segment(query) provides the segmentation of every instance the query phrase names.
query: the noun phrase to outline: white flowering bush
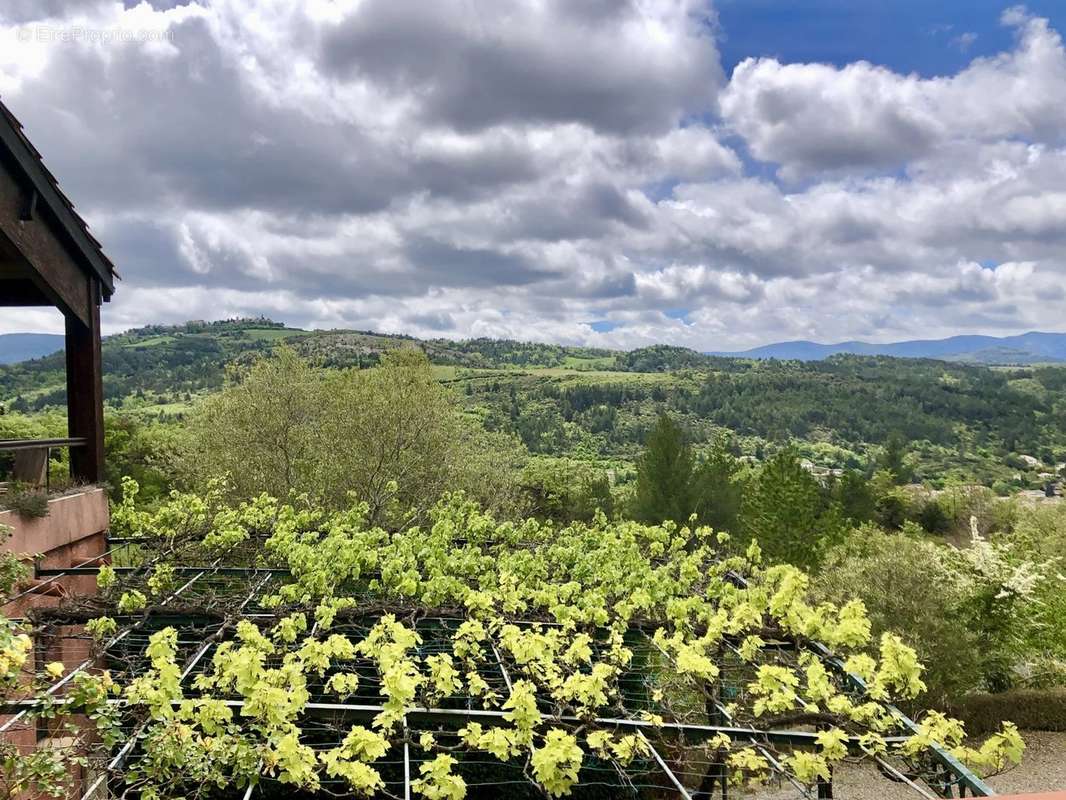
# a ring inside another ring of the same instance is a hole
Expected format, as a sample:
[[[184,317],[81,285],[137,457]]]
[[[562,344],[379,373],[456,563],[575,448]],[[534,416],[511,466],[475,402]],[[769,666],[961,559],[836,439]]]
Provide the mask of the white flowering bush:
[[[1012,687],[1061,684],[1063,657],[1066,652],[1066,584],[1062,571],[1062,560],[1034,546],[1034,537],[1013,532],[982,536],[974,519],[968,544],[959,548],[932,541],[909,525],[900,533],[888,533],[870,525],[858,529],[828,555],[817,581],[817,593],[831,601],[858,596],[867,606],[875,631],[895,629],[918,650],[926,666],[927,693],[922,698],[927,705],[950,705],[972,691],[999,692]]]
[[[1025,541],[1008,535],[986,538],[980,533],[976,518],[971,518],[970,546],[951,552],[951,561],[968,591],[961,617],[977,634],[977,654],[982,664],[984,689],[995,692],[1027,683],[1032,676],[1059,673],[1063,655],[1061,646],[1066,619],[1048,619],[1046,607],[1066,590],[1066,581],[1061,573],[1061,559],[1046,557],[1026,546]]]

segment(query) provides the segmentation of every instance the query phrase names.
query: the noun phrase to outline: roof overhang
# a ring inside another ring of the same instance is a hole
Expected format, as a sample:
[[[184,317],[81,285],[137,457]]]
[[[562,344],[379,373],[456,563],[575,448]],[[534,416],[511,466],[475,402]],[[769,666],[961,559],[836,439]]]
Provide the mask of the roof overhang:
[[[96,278],[100,291],[99,300],[109,300],[114,291],[115,269],[69,199],[64,195],[55,178],[45,166],[40,154],[24,134],[21,124],[0,101],[0,152],[7,168],[24,193],[21,220],[40,220],[46,223],[73,261],[85,273]]]

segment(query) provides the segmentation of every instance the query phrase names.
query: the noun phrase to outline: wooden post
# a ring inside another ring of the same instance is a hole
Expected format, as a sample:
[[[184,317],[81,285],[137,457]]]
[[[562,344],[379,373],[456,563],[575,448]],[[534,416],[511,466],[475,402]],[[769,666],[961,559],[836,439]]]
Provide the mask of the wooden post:
[[[47,481],[49,463],[48,456],[49,451],[47,447],[16,451],[12,473],[13,481],[29,484],[34,487],[44,486]]]
[[[99,305],[95,300],[99,295],[96,278],[90,278],[89,326],[85,324],[73,314],[66,314],[66,361],[68,428],[70,437],[85,438],[85,447],[71,447],[70,452],[71,476],[76,482],[97,483],[102,480],[104,460],[102,362]]]
[[[833,800],[833,793],[832,770],[830,767],[830,779],[826,781],[819,778],[817,782],[817,797],[821,800]]]

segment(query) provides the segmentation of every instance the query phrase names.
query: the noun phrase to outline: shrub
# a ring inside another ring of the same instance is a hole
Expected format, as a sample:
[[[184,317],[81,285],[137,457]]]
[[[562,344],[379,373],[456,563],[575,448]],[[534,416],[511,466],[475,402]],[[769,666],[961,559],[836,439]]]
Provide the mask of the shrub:
[[[924,502],[917,516],[917,521],[926,532],[937,535],[943,535],[949,531],[951,524],[951,520],[936,499],[929,499]]]
[[[979,693],[967,696],[947,707],[948,713],[964,722],[968,733],[978,735],[997,731],[1005,720],[1013,722],[1020,728],[1030,730],[1053,731],[1066,731],[1066,688],[1044,690],[1018,689],[996,694]]]
[[[16,488],[5,498],[4,503],[8,509],[13,511],[21,517],[28,519],[45,518],[49,513],[48,496],[45,492],[32,489]]]
[[[917,649],[926,666],[927,702],[937,705],[972,690],[980,685],[980,672],[975,653],[977,637],[957,615],[966,598],[964,590],[947,560],[945,549],[918,536],[904,533],[887,533],[873,525],[866,525],[852,532],[844,543],[829,551],[815,584],[816,594],[829,601],[858,598],[865,603],[876,636],[887,631],[898,631],[909,644]]]
[[[565,523],[574,520],[591,521],[598,509],[609,516],[614,513],[615,503],[607,470],[599,465],[579,460],[535,457],[524,468],[521,478],[521,487],[531,506],[530,511],[540,517]]]
[[[926,665],[927,703],[941,707],[974,691],[1002,692],[1015,688],[1045,688],[1061,682],[1062,666],[1066,659],[1066,580],[1059,573],[1058,563],[1025,546],[1025,536],[984,538],[976,531],[977,519],[969,546],[958,548],[929,541],[914,522],[905,524],[902,534],[887,533],[871,525],[855,530],[842,545],[829,552],[815,589],[824,598],[857,597],[865,602],[875,631],[896,630],[919,652]]]
[[[12,593],[15,587],[28,576],[29,570],[17,554],[9,552],[5,548],[0,554],[0,596],[7,597]],[[11,528],[0,523],[0,545],[4,545],[11,535]]]

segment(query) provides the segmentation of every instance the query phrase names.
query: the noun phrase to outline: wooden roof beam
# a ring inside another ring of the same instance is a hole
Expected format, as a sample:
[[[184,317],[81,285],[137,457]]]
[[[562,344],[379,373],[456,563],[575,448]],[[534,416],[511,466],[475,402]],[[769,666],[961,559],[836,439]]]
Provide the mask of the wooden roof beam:
[[[45,167],[40,154],[25,135],[19,122],[0,101],[0,149],[6,156],[6,167],[16,178],[23,190],[20,217],[25,221],[36,219],[38,214],[44,216],[56,235],[70,248],[70,252],[79,262],[78,266],[100,282],[102,299],[109,299],[114,290],[114,268],[68,198],[63,193],[51,172]]]
[[[5,165],[0,171],[0,237],[4,240],[2,250],[14,253],[21,269],[32,277],[38,289],[45,289],[51,300],[65,315],[74,317],[88,328],[94,324],[92,310],[100,299],[92,289],[100,283],[76,262],[45,217],[44,210],[39,204],[35,205],[33,219],[25,220],[27,191]],[[20,306],[28,295],[27,290],[22,290],[11,296]],[[6,292],[0,296],[0,306],[8,305]]]

